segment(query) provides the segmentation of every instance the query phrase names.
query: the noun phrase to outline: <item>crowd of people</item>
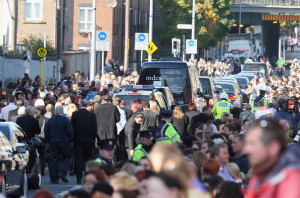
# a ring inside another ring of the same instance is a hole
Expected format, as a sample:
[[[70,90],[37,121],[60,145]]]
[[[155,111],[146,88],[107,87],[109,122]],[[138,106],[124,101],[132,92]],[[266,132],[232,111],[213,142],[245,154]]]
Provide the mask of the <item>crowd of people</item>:
[[[24,131],[28,138],[37,137],[43,141],[39,149],[42,175],[44,176],[47,165],[49,169],[50,180],[53,184],[68,183],[68,174],[75,175],[79,188],[66,193],[65,198],[98,198],[102,197],[123,198],[145,197],[150,198],[194,198],[198,197],[227,198],[257,197],[272,198],[286,197],[293,198],[300,197],[300,189],[290,187],[300,185],[300,152],[296,144],[298,135],[300,116],[296,102],[292,113],[289,104],[291,97],[295,103],[299,98],[300,77],[298,60],[293,63],[290,75],[281,77],[276,75],[266,78],[255,77],[244,92],[250,97],[252,102],[241,107],[240,101],[230,102],[227,94],[222,94],[219,102],[213,106],[205,106],[199,111],[194,103],[190,103],[185,113],[180,106],[175,106],[174,110],[163,110],[153,95],[149,95],[149,101],[143,102],[135,100],[129,109],[125,101],[113,96],[120,91],[121,85],[136,85],[139,77],[138,72],[130,70],[125,72],[116,64],[111,59],[104,75],[97,74],[94,81],[88,81],[84,73],[77,72],[71,76],[67,76],[60,82],[55,83],[51,78],[46,86],[41,85],[40,76],[36,76],[32,81],[26,73],[14,84],[1,91],[0,98],[0,118],[7,121],[16,122]],[[242,71],[243,61],[207,61],[201,59],[193,63],[198,66],[199,75],[218,77]],[[35,198],[53,198],[50,191],[43,189],[35,193]]]

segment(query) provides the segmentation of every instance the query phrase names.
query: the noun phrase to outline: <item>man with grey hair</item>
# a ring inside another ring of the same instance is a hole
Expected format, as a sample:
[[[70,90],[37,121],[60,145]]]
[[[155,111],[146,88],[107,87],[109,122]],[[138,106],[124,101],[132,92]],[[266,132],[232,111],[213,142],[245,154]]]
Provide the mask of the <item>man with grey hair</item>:
[[[242,110],[240,101],[237,100],[233,102],[233,107],[230,111],[230,112],[233,116],[233,118],[235,118],[239,119],[240,113],[244,111]]]
[[[25,115],[18,118],[17,118],[16,122],[24,131],[27,137],[30,139],[36,136],[34,135],[36,134],[40,134],[41,130],[40,129],[38,120],[34,118],[35,110],[35,108],[31,106],[27,106],[25,109]]]
[[[67,171],[69,167],[70,163],[71,151],[72,149],[71,144],[74,138],[73,129],[71,123],[68,118],[64,116],[63,112],[64,110],[62,106],[57,106],[55,109],[55,115],[51,118],[50,118],[45,127],[45,139],[50,145],[50,160],[49,167],[50,179],[53,184],[59,184],[59,178],[65,183],[69,182],[66,177]]]

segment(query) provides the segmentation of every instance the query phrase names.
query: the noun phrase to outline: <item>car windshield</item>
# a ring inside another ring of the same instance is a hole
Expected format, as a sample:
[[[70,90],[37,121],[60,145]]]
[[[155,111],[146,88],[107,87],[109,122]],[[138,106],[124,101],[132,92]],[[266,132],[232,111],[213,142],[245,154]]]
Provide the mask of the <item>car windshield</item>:
[[[230,93],[234,93],[235,91],[235,89],[233,85],[231,84],[221,84],[221,83],[218,85],[222,86],[223,90],[227,93],[227,92]]]
[[[131,108],[133,101],[140,99],[143,102],[149,101],[149,95],[118,95],[116,96],[122,100],[125,100],[126,104],[127,109],[128,108]]]
[[[212,95],[211,91],[211,87],[210,80],[207,78],[199,78],[200,81],[202,85],[204,95]]]
[[[246,65],[245,63],[244,70],[245,71],[259,71],[265,74],[266,74],[267,69],[266,64],[251,63],[247,63]]]
[[[247,85],[247,80],[244,78],[236,78],[239,84],[243,85]]]

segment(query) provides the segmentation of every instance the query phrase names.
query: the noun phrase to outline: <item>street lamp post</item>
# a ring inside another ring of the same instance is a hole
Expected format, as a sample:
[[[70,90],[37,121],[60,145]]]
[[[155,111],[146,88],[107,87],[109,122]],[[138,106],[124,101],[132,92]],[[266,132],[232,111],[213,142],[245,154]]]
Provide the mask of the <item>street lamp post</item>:
[[[242,0],[240,0],[239,14],[239,28],[238,31],[239,29],[239,34],[241,34],[241,8]]]
[[[192,40],[196,39],[195,38],[195,0],[193,0],[192,16]],[[195,56],[193,53],[191,56],[192,62],[194,60]]]

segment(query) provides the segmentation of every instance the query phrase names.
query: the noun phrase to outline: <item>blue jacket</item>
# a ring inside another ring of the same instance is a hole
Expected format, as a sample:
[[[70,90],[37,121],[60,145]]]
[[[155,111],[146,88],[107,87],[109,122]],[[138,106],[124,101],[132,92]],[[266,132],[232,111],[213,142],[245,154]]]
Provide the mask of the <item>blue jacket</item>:
[[[62,115],[56,115],[50,119],[49,120],[46,124],[44,134],[45,132],[45,140],[50,143],[55,143],[64,142],[69,143],[73,142],[74,137],[73,130],[71,123],[68,118],[67,118]]]
[[[280,120],[290,120],[293,126],[290,127],[294,130],[296,130],[297,125],[297,121],[296,120],[291,113],[282,111],[277,111],[274,115],[274,117]]]

